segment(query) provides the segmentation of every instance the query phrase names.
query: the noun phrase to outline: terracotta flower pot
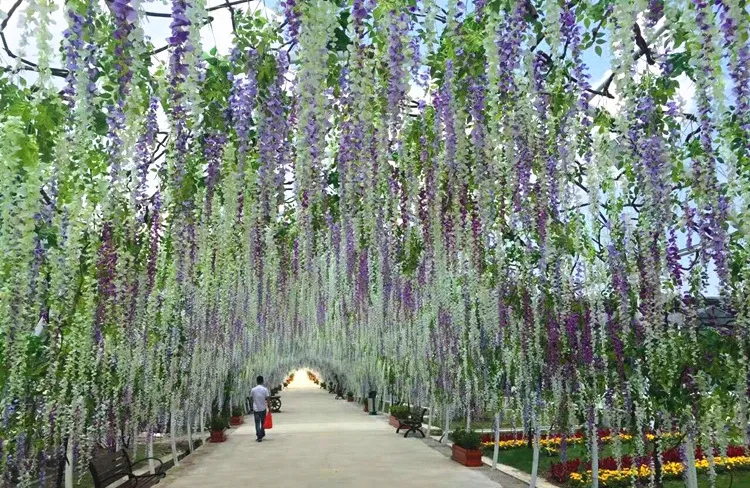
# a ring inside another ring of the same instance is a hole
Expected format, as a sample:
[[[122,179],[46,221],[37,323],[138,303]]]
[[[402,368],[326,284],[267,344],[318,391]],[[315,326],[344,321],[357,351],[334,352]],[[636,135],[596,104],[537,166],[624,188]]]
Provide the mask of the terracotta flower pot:
[[[210,442],[215,443],[223,442],[226,441],[226,436],[224,430],[220,430],[222,431],[211,431],[211,433]]]
[[[400,423],[399,419],[392,415],[390,415],[389,418],[389,424],[395,428],[398,429],[400,425]]]
[[[347,402],[354,402],[354,397],[347,397]]]
[[[242,416],[232,416],[230,420],[230,424],[233,426],[238,426],[244,423],[244,417]]]
[[[483,465],[482,460],[482,450],[468,450],[454,444],[452,447],[452,459],[459,463],[468,467],[480,467]]]

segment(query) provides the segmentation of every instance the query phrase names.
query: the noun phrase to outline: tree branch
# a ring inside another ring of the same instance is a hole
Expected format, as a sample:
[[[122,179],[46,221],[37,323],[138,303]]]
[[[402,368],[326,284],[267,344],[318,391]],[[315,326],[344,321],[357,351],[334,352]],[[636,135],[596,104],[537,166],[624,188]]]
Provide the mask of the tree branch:
[[[21,4],[24,0],[16,0],[16,1],[11,7],[7,13],[7,15],[5,19],[0,23],[0,31],[3,31],[7,25],[10,19]]]
[[[20,57],[12,51],[7,43],[4,31],[0,30],[0,41],[2,42],[3,50],[13,59],[17,59],[25,65],[24,70],[29,71],[39,71],[39,66],[35,63]],[[50,71],[53,76],[62,77],[64,78],[68,76],[68,70],[60,68],[50,67]],[[13,67],[5,67],[3,71],[13,71]]]
[[[608,89],[614,78],[615,74],[613,71],[602,83],[595,91],[602,91]],[[660,37],[667,29],[668,23],[665,21],[663,25],[658,29],[654,33],[652,41],[654,41]],[[633,60],[636,61],[646,53],[639,47],[633,54]],[[650,43],[646,43],[647,49]]]

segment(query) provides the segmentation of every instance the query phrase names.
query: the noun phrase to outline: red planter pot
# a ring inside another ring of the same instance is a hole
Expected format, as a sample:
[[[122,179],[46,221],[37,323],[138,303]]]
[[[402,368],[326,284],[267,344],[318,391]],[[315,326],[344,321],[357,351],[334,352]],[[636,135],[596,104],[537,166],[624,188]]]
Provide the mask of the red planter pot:
[[[479,467],[483,466],[482,459],[482,450],[468,450],[454,444],[452,447],[452,459],[459,463],[468,467]]]
[[[364,405],[363,412],[368,413],[369,413],[369,411],[367,405]]]
[[[215,443],[223,442],[226,441],[226,436],[224,430],[220,430],[222,431],[211,431],[211,433],[210,442]]]
[[[354,402],[354,397],[347,397],[347,402]]]
[[[238,426],[243,424],[244,422],[244,417],[242,416],[232,416],[230,420],[230,424],[233,426]]]
[[[395,428],[398,429],[400,425],[400,421],[395,416],[391,415],[389,417],[389,424]]]

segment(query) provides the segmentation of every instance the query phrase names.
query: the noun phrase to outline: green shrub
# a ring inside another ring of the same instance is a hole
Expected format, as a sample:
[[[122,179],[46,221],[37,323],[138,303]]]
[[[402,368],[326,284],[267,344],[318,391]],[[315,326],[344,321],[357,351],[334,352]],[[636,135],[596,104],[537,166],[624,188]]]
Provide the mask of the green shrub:
[[[473,431],[466,431],[462,429],[457,429],[450,434],[450,439],[458,446],[468,450],[477,450],[481,445],[480,433]]]
[[[353,397],[354,395],[355,394],[351,391],[347,391],[347,397]]]
[[[390,414],[399,419],[405,419],[409,416],[410,412],[410,408],[405,405],[393,405],[390,409]]]
[[[232,416],[237,417],[245,416],[244,415],[244,411],[242,407],[238,406],[233,406],[231,412],[232,412]]]
[[[221,431],[228,427],[229,424],[226,418],[219,416],[217,416],[211,419],[210,426],[211,431]]]

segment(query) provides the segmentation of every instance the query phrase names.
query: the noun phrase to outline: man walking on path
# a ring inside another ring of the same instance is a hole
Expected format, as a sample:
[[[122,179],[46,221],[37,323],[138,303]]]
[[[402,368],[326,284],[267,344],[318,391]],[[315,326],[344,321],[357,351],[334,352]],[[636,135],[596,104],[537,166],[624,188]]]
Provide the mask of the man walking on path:
[[[257,438],[257,442],[261,442],[265,436],[265,431],[264,426],[266,415],[267,398],[271,395],[269,391],[263,384],[264,380],[263,376],[257,376],[257,385],[252,389],[250,393],[252,400],[256,432]]]

